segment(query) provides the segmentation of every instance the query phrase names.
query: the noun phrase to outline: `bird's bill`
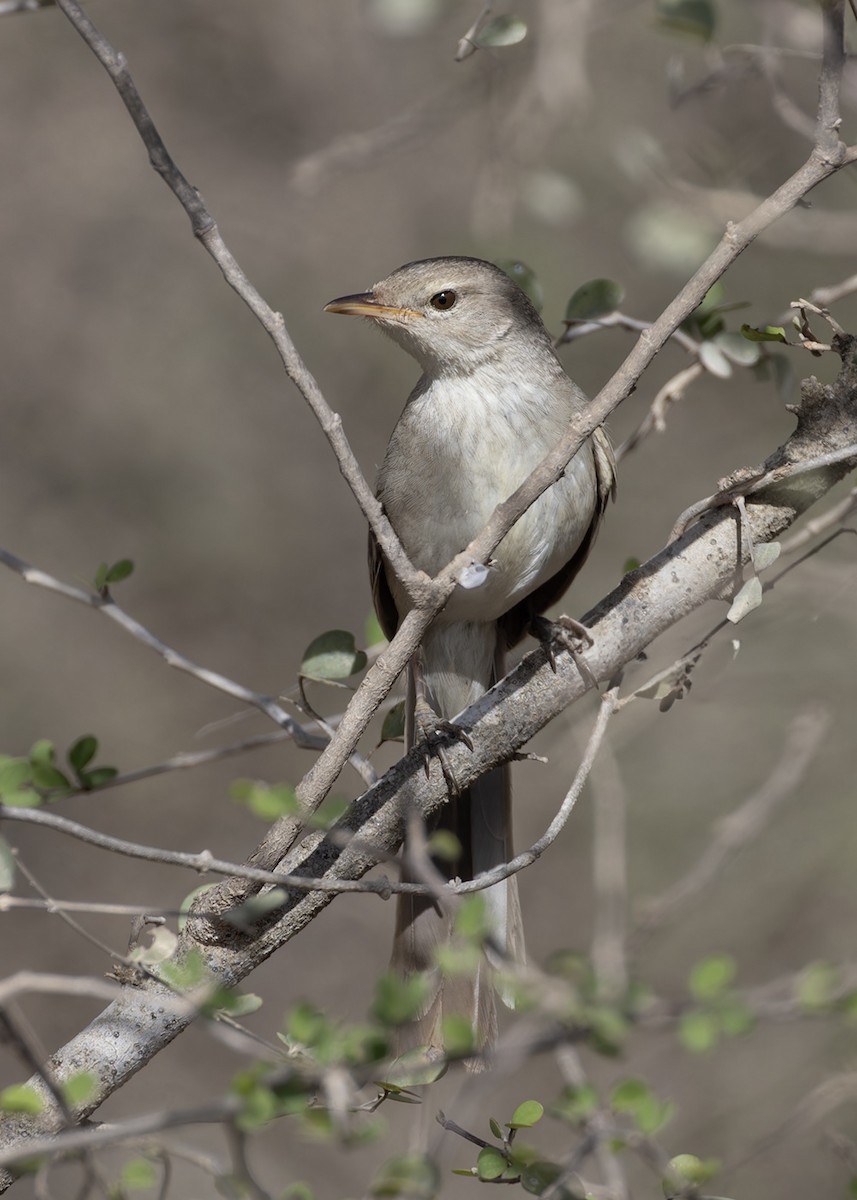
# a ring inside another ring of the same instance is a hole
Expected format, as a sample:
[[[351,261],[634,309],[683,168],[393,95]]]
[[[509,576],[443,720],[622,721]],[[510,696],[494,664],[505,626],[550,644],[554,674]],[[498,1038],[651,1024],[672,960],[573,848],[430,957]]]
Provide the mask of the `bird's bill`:
[[[323,307],[325,312],[376,318],[387,317],[410,318],[424,315],[416,310],[399,307],[385,305],[379,302],[372,291],[363,293],[344,296],[333,300]]]

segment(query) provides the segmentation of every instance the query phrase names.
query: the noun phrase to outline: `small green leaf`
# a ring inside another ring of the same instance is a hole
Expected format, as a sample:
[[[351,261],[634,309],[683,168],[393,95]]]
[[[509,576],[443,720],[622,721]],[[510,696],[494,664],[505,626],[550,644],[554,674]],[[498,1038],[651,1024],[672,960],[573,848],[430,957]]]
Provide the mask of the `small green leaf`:
[[[462,846],[458,837],[449,830],[435,830],[428,839],[428,850],[431,856],[453,865],[460,859],[462,852]]]
[[[831,964],[821,960],[807,965],[800,973],[796,987],[796,997],[799,1005],[806,1012],[814,1013],[822,1011],[830,1006],[833,994],[839,978],[839,971]]]
[[[405,734],[405,705],[402,701],[393,705],[386,715],[383,721],[380,740],[381,744],[388,741],[403,741]]]
[[[577,1087],[571,1086],[564,1089],[559,1098],[552,1107],[552,1113],[557,1117],[575,1123],[584,1122],[598,1109],[598,1093],[593,1085],[587,1083]]]
[[[314,1200],[314,1194],[310,1186],[304,1182],[298,1181],[287,1186],[281,1196],[281,1200]]]
[[[237,779],[231,784],[229,790],[230,797],[237,802],[245,805],[254,815],[267,822],[271,822],[283,817],[297,815],[302,811],[294,788],[286,784],[271,784],[245,779]]]
[[[560,1165],[549,1161],[537,1160],[528,1165],[521,1173],[521,1185],[524,1191],[536,1195],[541,1195],[558,1180],[563,1170]],[[565,1200],[572,1195],[569,1191],[564,1189],[559,1193],[554,1193],[556,1200]]]
[[[427,1156],[416,1154],[406,1154],[389,1159],[382,1167],[372,1184],[371,1196],[382,1198],[394,1198],[401,1197],[410,1200],[432,1200],[440,1187],[440,1178],[438,1168]]]
[[[225,912],[221,918],[225,923],[244,932],[250,932],[254,926],[270,914],[282,908],[287,898],[285,890],[276,886],[261,893],[256,894]]]
[[[493,1117],[489,1117],[489,1127],[493,1136],[499,1140],[502,1140],[504,1135],[500,1125]]]
[[[713,36],[716,24],[716,12],[712,0],[658,0],[657,11],[660,24],[673,31],[698,37],[708,42]]]
[[[34,1088],[26,1084],[16,1084],[5,1088],[0,1093],[0,1111],[14,1114],[29,1115],[37,1115],[45,1108],[44,1102]]]
[[[487,21],[475,35],[473,41],[477,46],[494,48],[514,45],[523,41],[527,34],[527,25],[523,20],[511,15],[501,15]]]
[[[442,1025],[442,1035],[444,1051],[449,1058],[464,1057],[473,1053],[476,1048],[474,1030],[470,1020],[465,1015],[453,1013],[443,1018]]]
[[[720,1031],[720,1025],[717,1015],[702,1009],[694,1009],[682,1014],[678,1029],[680,1039],[685,1048],[694,1054],[704,1054],[711,1050],[718,1042]]]
[[[622,569],[622,575],[627,574],[639,568],[642,561],[635,557],[630,557],[625,560]]]
[[[449,1066],[444,1058],[438,1058],[437,1054],[426,1046],[417,1046],[393,1060],[386,1072],[386,1080],[380,1085],[386,1089],[401,1091],[435,1082],[447,1072]]]
[[[525,263],[512,259],[497,260],[496,265],[508,275],[521,289],[527,296],[537,311],[541,313],[544,303],[544,293],[540,282],[535,272]]]
[[[667,1200],[678,1194],[683,1195],[687,1193],[689,1187],[695,1190],[691,1193],[696,1196],[696,1189],[710,1180],[720,1168],[720,1162],[715,1159],[702,1160],[691,1154],[680,1154],[670,1160],[662,1183],[664,1194]]]
[[[33,745],[30,750],[29,759],[32,764],[40,763],[49,766],[54,765],[56,752],[53,742],[48,739],[39,739]]]
[[[318,636],[310,643],[304,654],[300,670],[301,677],[322,681],[334,681],[346,679],[366,667],[367,655],[361,650],[356,649],[354,636],[350,632],[341,630],[332,630]]]
[[[62,1092],[69,1107],[75,1108],[86,1103],[95,1095],[97,1084],[97,1078],[93,1073],[86,1071],[81,1071],[72,1075],[62,1085]]]
[[[110,766],[102,766],[89,771],[82,771],[79,777],[81,785],[85,791],[93,791],[104,786],[117,777],[118,773],[117,768]]]
[[[711,1001],[721,996],[733,982],[737,972],[737,968],[734,959],[726,954],[716,954],[707,957],[695,964],[690,973],[688,982],[691,995],[699,1002]]]
[[[94,584],[95,590],[99,592],[103,591],[106,586],[107,575],[109,568],[107,562],[102,562],[98,567],[95,573],[94,580]]]
[[[223,1013],[234,1019],[240,1019],[256,1012],[264,1005],[261,997],[252,993],[239,994],[235,993],[228,993],[225,1003],[221,1003],[215,1015]]]
[[[509,1129],[529,1128],[539,1122],[544,1114],[544,1106],[537,1101],[530,1100],[521,1103],[514,1112],[508,1125]]]
[[[632,1111],[643,1101],[648,1099],[651,1094],[649,1087],[644,1081],[634,1078],[629,1078],[616,1085],[611,1093],[610,1102],[611,1107],[617,1112]]]
[[[349,807],[349,802],[345,797],[334,795],[329,795],[315,812],[311,814],[307,822],[313,828],[324,830],[328,830],[345,814]]]
[[[122,1188],[127,1191],[139,1191],[146,1190],[155,1186],[158,1176],[155,1166],[150,1160],[142,1157],[138,1157],[129,1161],[123,1166],[120,1177],[120,1183]]]
[[[489,1146],[481,1149],[477,1158],[476,1166],[478,1178],[483,1181],[491,1181],[500,1178],[506,1170],[509,1164],[505,1155],[496,1147]]]
[[[80,773],[96,755],[98,747],[97,739],[92,735],[84,735],[74,742],[67,754],[68,760],[76,774]]]
[[[308,1003],[302,1002],[294,1006],[288,1015],[287,1024],[287,1034],[294,1042],[311,1048],[327,1035],[330,1029],[330,1022],[326,1015]]]
[[[105,580],[106,584],[117,583],[129,577],[134,572],[134,564],[132,560],[128,559],[120,559],[107,570]]]
[[[604,278],[591,280],[578,287],[568,302],[564,319],[566,323],[593,321],[617,311],[624,298],[624,288],[618,282]]]
[[[492,932],[489,915],[485,898],[479,892],[464,897],[455,915],[454,927],[457,933],[468,942],[481,945]]]
[[[718,1002],[716,1012],[719,1018],[720,1027],[725,1036],[736,1037],[743,1036],[753,1028],[755,1021],[753,1013],[745,1003],[737,997],[731,997],[726,1000]]]
[[[16,793],[32,781],[32,764],[26,759],[2,755],[0,759],[0,795],[5,799],[8,794]]]
[[[45,762],[35,761],[32,765],[32,781],[35,786],[46,791],[51,791],[59,789],[69,789],[71,785],[67,777],[55,767]]]
[[[386,1026],[398,1026],[414,1019],[423,1010],[429,993],[430,984],[426,975],[416,974],[404,978],[392,971],[381,975],[377,982],[374,1002],[372,1011],[374,1018]]]
[[[783,327],[767,325],[761,328],[754,327],[746,323],[741,326],[741,335],[750,342],[775,342],[789,344]]]

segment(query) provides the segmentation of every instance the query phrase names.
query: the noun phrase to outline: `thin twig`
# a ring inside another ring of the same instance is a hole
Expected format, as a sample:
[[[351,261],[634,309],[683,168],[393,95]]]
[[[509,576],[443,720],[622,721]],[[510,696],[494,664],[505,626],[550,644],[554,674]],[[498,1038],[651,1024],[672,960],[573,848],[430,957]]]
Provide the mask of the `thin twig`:
[[[716,824],[714,834],[700,857],[681,878],[659,896],[644,905],[635,939],[661,928],[679,911],[684,911],[688,900],[696,896],[716,878],[726,863],[759,836],[770,822],[777,808],[799,788],[830,727],[831,717],[827,710],[819,707],[807,709],[792,721],[787,732],[782,754],[765,783],[736,809]]]

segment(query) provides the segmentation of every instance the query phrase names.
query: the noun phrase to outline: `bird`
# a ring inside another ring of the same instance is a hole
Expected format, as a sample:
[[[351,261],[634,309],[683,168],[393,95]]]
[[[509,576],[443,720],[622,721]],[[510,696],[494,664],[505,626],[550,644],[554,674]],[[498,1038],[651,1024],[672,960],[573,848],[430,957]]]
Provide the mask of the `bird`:
[[[558,360],[550,335],[529,298],[500,267],[475,257],[451,256],[408,262],[363,292],[340,297],[326,304],[324,311],[367,318],[416,360],[422,372],[392,433],[377,479],[377,498],[413,565],[433,578],[480,532],[498,504],[509,497],[560,439],[589,401]],[[561,476],[515,524],[495,549],[480,587],[457,587],[429,628],[409,666],[406,706],[406,746],[431,732],[424,712],[435,714],[443,728],[505,675],[505,656],[564,593],[588,556],[615,485],[615,464],[608,436],[599,426],[576,453]],[[444,1054],[443,1020],[452,1013],[470,1021],[475,1052],[489,1052],[498,1031],[493,964],[524,961],[524,940],[515,876],[484,890],[490,932],[489,955],[472,978],[443,977],[436,967],[436,953],[450,938],[451,916],[434,896],[399,895],[391,967],[404,978],[420,972],[430,981],[421,1010],[399,1038],[399,1051],[418,1048],[431,1058]],[[447,877],[471,878],[513,858],[510,771],[508,763],[492,769],[459,794],[453,785],[437,826],[454,832],[462,852],[455,864],[439,863]],[[412,604],[370,531],[369,562],[375,609],[384,635],[390,640]]]

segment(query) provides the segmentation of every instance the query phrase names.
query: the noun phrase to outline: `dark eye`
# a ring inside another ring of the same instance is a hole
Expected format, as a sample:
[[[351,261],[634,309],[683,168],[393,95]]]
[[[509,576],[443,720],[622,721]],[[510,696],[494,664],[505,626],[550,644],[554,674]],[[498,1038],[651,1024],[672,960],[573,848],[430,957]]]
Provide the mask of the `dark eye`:
[[[436,310],[446,311],[452,308],[455,304],[457,299],[457,295],[455,291],[446,289],[440,292],[431,297],[430,303]]]

